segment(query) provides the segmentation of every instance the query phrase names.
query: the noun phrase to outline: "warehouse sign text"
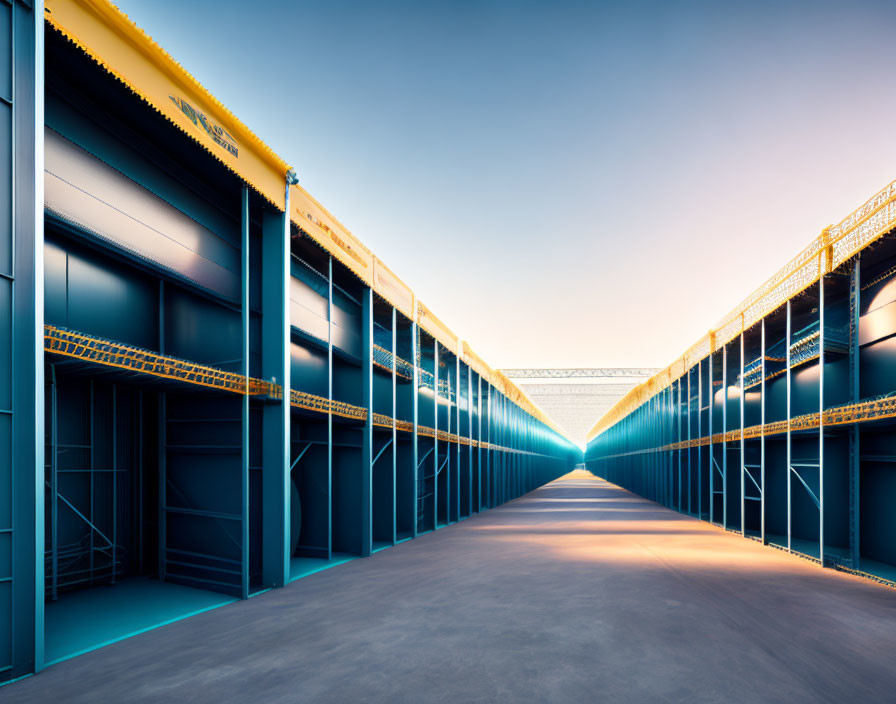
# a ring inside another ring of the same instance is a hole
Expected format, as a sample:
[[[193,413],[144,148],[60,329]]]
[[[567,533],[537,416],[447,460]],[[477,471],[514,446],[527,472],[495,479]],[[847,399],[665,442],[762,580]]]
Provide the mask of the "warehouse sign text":
[[[217,144],[229,152],[235,157],[239,156],[236,140],[222,127],[214,122],[203,112],[193,107],[189,102],[170,94],[169,97],[178,107],[197,127],[201,127]]]

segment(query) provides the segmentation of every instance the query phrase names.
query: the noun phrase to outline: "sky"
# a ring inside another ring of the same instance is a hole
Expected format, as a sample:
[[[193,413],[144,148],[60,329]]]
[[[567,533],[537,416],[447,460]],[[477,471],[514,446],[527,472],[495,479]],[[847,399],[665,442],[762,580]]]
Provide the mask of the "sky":
[[[412,288],[419,298],[493,367],[665,367],[830,224],[834,224],[896,177],[892,51],[896,2],[602,2],[452,1],[311,2],[198,0],[118,0],[117,4],[296,170],[302,184]]]

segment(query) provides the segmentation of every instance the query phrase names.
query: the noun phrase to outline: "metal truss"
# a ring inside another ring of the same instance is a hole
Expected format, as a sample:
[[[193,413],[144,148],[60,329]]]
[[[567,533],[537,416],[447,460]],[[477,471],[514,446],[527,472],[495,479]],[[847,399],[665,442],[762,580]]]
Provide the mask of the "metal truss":
[[[598,421],[589,434],[588,439],[593,439],[670,386],[700,360],[723,347],[743,332],[798,295],[888,233],[896,227],[896,181],[889,184],[836,225],[824,229],[820,235],[762,286],[750,295],[671,365],[631,391]]]
[[[47,352],[162,379],[244,395],[274,398],[282,398],[283,388],[278,384],[171,357],[78,332],[45,325],[44,347]],[[290,405],[295,408],[361,421],[367,421],[367,410],[362,407],[293,389],[290,392]],[[469,439],[453,433],[417,425],[418,436],[435,438],[448,443],[524,455],[536,454],[517,449]],[[372,422],[377,427],[392,428],[409,433],[413,433],[413,423],[374,412]],[[380,347],[389,357],[388,365],[376,364],[391,372],[391,353]],[[396,375],[400,365],[414,368],[407,362],[396,357]],[[455,395],[445,384],[444,391],[452,400]],[[440,379],[440,393],[444,385]]]
[[[893,395],[827,409],[822,413],[812,413],[790,418],[789,432],[816,430],[822,427],[845,425],[896,418],[896,395]],[[604,460],[620,457],[679,450],[725,443],[739,442],[742,430],[736,429],[731,431],[709,435],[656,447],[639,449],[631,452],[603,456],[594,459]],[[786,419],[761,425],[750,426],[743,429],[743,439],[750,439],[785,434],[789,431]]]
[[[502,373],[512,379],[556,379],[589,378],[648,378],[661,370],[654,368],[562,368],[528,369],[501,369]]]
[[[45,326],[44,345],[46,351],[107,366],[157,377],[245,395],[272,395],[272,383],[265,381],[171,357],[115,342],[48,325]]]

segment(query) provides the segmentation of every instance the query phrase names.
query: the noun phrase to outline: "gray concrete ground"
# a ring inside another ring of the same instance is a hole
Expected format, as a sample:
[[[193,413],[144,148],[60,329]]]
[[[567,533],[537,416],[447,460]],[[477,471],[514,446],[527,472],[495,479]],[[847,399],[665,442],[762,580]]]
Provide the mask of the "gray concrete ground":
[[[289,586],[164,627],[52,667],[41,674],[0,689],[0,700],[12,702],[453,702],[787,702],[896,701],[896,591],[829,570],[660,507],[585,473],[576,473],[502,507],[396,547],[299,580]]]

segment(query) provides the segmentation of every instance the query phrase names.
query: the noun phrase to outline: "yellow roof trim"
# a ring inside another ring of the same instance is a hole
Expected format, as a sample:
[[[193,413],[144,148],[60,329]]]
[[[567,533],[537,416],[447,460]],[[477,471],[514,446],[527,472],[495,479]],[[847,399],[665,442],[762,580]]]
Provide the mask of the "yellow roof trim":
[[[45,0],[45,16],[47,23],[75,44],[106,71],[118,79],[140,98],[205,149],[214,157],[281,210],[285,207],[285,176],[290,167],[267,146],[153,40],[108,0]]]
[[[128,87],[131,91],[279,209],[285,210],[286,175],[290,167],[149,36],[108,0],[45,0],[45,19],[48,24],[78,47],[104,70]],[[460,354],[488,382],[525,411],[566,438],[564,433],[511,381],[488,366],[416,297],[412,289],[403,282],[336,218],[301,186],[293,185],[290,189],[290,220],[381,296],[438,340],[454,354]]]
[[[374,258],[374,291],[394,306],[409,319],[413,321],[416,302],[414,291],[396,275],[380,259]]]
[[[290,188],[290,219],[315,241],[353,272],[366,285],[373,287],[374,277],[374,254],[301,186],[293,184]]]
[[[886,186],[834,226],[827,227],[798,254],[761,286],[754,291],[672,364],[630,391],[599,419],[587,436],[588,443],[620,421],[681,377],[700,360],[735,339],[743,332],[814,284],[824,275],[831,272],[896,227],[896,180]]]
[[[442,344],[447,350],[456,355],[460,352],[459,345],[459,338],[426,306],[418,299],[417,302],[417,322],[419,326]]]

